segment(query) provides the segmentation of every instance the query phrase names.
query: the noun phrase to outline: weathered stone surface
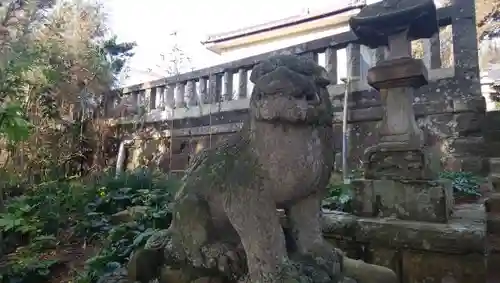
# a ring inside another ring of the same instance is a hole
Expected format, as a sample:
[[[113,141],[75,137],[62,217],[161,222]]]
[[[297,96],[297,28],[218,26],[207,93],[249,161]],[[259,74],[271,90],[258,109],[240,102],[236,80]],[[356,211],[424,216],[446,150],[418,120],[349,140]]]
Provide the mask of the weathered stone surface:
[[[378,265],[384,266],[389,268],[395,271],[399,278],[401,275],[401,252],[395,249],[388,248],[379,246],[371,245],[368,249],[368,254],[369,262]]]
[[[190,282],[192,283],[223,283],[224,281],[217,277],[201,277],[203,278],[199,278],[193,281]]]
[[[381,146],[384,144],[380,144],[373,148],[369,148],[365,151],[364,170],[365,178],[370,179],[393,180],[431,180],[438,176],[429,169],[429,158],[427,155],[427,151],[420,149],[415,150],[409,149],[408,150],[402,149],[399,150],[390,148],[389,146],[385,147]]]
[[[490,253],[500,253],[500,193],[494,193],[485,201],[486,217],[486,240],[488,245],[488,249]]]
[[[410,31],[408,37],[412,39],[429,38],[438,31],[436,7],[432,0],[423,0],[419,1],[411,0],[389,1],[385,0],[365,7],[356,15],[351,18],[349,22],[350,26],[353,31],[360,39],[362,44],[375,48],[389,44],[387,38],[406,29]]]
[[[352,250],[356,250],[354,243],[358,244],[359,254],[362,259],[368,262],[392,268],[398,274],[400,282],[416,282],[420,283],[433,282],[446,282],[446,275],[452,274],[457,281],[449,282],[485,282],[472,280],[484,278],[485,274],[485,268],[483,255],[485,250],[485,217],[484,208],[478,204],[458,206],[448,224],[429,223],[399,220],[387,218],[380,219],[356,217],[345,213],[324,213],[323,220],[325,237],[337,243],[342,239],[342,246],[350,246]],[[428,257],[432,258],[440,255],[438,263],[433,261],[433,265],[440,265],[444,268],[425,268],[427,264],[412,266]],[[471,269],[461,270],[459,266],[466,265],[468,261],[473,261]],[[470,270],[476,270],[475,278],[470,277]],[[403,253],[407,254],[403,261]]]
[[[487,160],[480,156],[462,156],[466,154],[462,154],[461,156],[444,156],[443,161],[444,169],[449,171],[464,172],[472,172],[483,176],[487,167]]]
[[[331,243],[335,247],[342,250],[345,254],[347,256],[350,258],[357,259],[363,259],[364,257],[363,246],[358,243],[357,243],[352,239],[345,239],[339,236],[340,237],[335,237],[331,236],[333,237],[326,240]]]
[[[500,193],[497,193],[492,195],[485,201],[485,205],[486,213],[494,215],[500,215]]]
[[[395,217],[399,219],[406,220],[437,222],[447,222],[450,216],[452,209],[452,192],[451,183],[447,182],[419,181],[376,180],[353,180],[354,194],[352,205],[355,214],[360,216],[373,217]]]
[[[386,88],[399,87],[412,87],[417,88],[427,84],[428,82],[428,76],[427,69],[422,60],[411,58],[400,58],[398,59],[381,61],[376,66],[371,68],[368,72],[368,83],[373,87],[378,90]]]
[[[469,154],[475,156],[484,156],[486,152],[485,144],[484,138],[480,136],[476,137],[471,137],[453,138],[447,139],[443,145],[447,147],[446,151],[451,155],[458,156],[464,154]]]
[[[447,282],[462,283],[485,282],[485,267],[483,254],[455,255],[449,255],[437,253],[424,253],[406,250],[402,255],[402,282],[415,283],[442,283]]]
[[[397,220],[371,219],[363,218],[358,221],[355,237],[356,241],[390,247],[396,249],[409,249],[433,252],[439,252],[451,254],[483,253],[485,248],[484,235],[485,237],[484,224],[470,223],[464,220],[456,223],[446,225],[442,224]]]
[[[483,125],[483,114],[475,112],[464,112],[462,113],[447,113],[424,116],[417,119],[417,124],[426,131],[428,132],[428,138],[445,138],[457,136],[462,137],[472,134],[476,134],[481,133]],[[429,141],[425,142],[429,144]]]
[[[469,135],[479,135],[481,131],[482,118],[483,114],[475,112],[465,112],[461,113],[446,113],[433,115],[423,116],[417,119],[418,126],[423,130],[425,138],[425,144],[430,155],[430,162],[440,162],[439,167],[451,170],[459,170],[481,173],[487,168],[483,155],[477,155],[478,152],[488,152],[488,156],[493,156],[499,152],[500,143],[494,146],[487,146],[492,143],[482,143],[481,138],[472,137],[470,142],[466,142],[458,141],[451,144],[456,144],[453,150],[458,156],[452,156],[448,148],[450,143],[449,139],[455,140],[457,136],[461,139],[467,139]],[[349,145],[348,149],[349,155],[348,159],[350,168],[359,168],[364,155],[364,150],[369,147],[378,144],[379,140],[379,134],[377,130],[377,121],[370,121],[358,122],[360,121],[349,124]],[[339,134],[334,136],[334,148],[339,152],[342,147],[342,135]],[[334,126],[334,130],[337,134],[342,132],[342,124],[337,122]],[[370,112],[372,108],[367,108],[364,112]],[[437,167],[433,163],[430,167]],[[435,169],[440,172],[443,169]]]
[[[491,253],[488,255],[487,264],[487,268],[486,273],[487,278],[486,283],[496,283],[500,277],[500,268],[498,268],[500,265],[500,253]]]
[[[161,269],[160,280],[159,278],[159,283],[190,283],[193,278],[188,274],[179,269],[175,269],[168,267],[164,267]]]

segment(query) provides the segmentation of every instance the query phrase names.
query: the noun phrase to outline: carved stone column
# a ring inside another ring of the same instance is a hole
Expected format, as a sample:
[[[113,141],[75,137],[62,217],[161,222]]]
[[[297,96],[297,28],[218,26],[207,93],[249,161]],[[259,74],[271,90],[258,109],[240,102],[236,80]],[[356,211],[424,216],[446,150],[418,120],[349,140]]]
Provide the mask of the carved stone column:
[[[379,126],[380,143],[367,149],[364,154],[365,178],[369,179],[357,183],[357,195],[354,202],[355,212],[367,216],[384,216],[395,215],[402,219],[438,222],[446,222],[451,211],[452,198],[450,185],[436,182],[437,173],[424,144],[424,136],[416,121],[413,107],[414,93],[416,89],[428,83],[427,69],[423,60],[411,58],[411,41],[422,38],[430,38],[439,31],[437,21],[435,3],[431,0],[385,0],[364,8],[350,20],[350,26],[359,39],[359,43],[374,48],[388,46],[387,56],[368,71],[367,79],[369,84],[380,92],[383,111],[383,118]]]

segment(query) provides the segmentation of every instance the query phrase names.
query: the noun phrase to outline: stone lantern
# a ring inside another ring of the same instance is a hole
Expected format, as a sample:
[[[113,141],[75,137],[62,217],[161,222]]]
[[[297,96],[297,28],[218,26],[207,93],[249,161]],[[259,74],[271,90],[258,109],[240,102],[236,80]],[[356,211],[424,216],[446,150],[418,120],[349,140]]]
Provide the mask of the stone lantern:
[[[436,222],[446,222],[451,214],[453,202],[451,183],[437,181],[438,171],[425,145],[424,134],[417,124],[413,107],[414,93],[416,89],[428,83],[428,72],[423,60],[411,58],[411,41],[423,38],[429,38],[439,31],[438,27],[436,7],[432,0],[387,0],[362,8],[359,14],[351,18],[349,23],[352,30],[358,37],[358,43],[374,48],[387,46],[387,58],[368,70],[368,83],[380,93],[383,110],[383,117],[379,127],[379,143],[365,150],[363,164],[364,162],[365,180],[354,180],[355,196],[353,203],[354,213],[360,216],[379,217],[393,216],[399,219]]]

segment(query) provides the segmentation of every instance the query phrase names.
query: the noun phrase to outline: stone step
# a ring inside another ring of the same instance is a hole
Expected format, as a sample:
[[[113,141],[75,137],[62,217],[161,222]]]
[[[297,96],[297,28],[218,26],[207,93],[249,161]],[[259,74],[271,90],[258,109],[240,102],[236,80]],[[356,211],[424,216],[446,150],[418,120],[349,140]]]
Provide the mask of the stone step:
[[[480,136],[471,136],[469,137],[461,137],[449,140],[448,143],[448,149],[450,153],[457,155],[462,155],[464,154],[476,156],[484,156],[487,152],[486,144],[484,138]]]

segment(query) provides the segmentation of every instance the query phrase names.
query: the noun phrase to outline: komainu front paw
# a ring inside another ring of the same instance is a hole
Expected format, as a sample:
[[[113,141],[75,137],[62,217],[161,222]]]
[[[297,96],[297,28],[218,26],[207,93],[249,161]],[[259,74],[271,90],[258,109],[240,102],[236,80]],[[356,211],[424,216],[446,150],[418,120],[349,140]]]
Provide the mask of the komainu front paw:
[[[269,282],[297,283],[327,283],[338,282],[331,277],[329,273],[312,258],[307,256],[304,256],[300,258],[296,258],[287,261],[282,264],[279,271],[278,276]]]
[[[313,260],[317,268],[320,268],[327,272],[332,279],[332,282],[341,282],[343,278],[342,261],[344,256],[342,251],[332,246],[326,242],[316,245],[308,254],[300,255],[296,255],[296,257],[301,258],[301,261]]]
[[[212,244],[206,245],[201,248],[201,255],[203,258],[203,267],[211,269],[218,269],[222,273],[230,278],[238,278],[243,275],[246,271],[246,263],[244,255],[244,251],[241,247],[237,247],[229,244],[217,242]]]

